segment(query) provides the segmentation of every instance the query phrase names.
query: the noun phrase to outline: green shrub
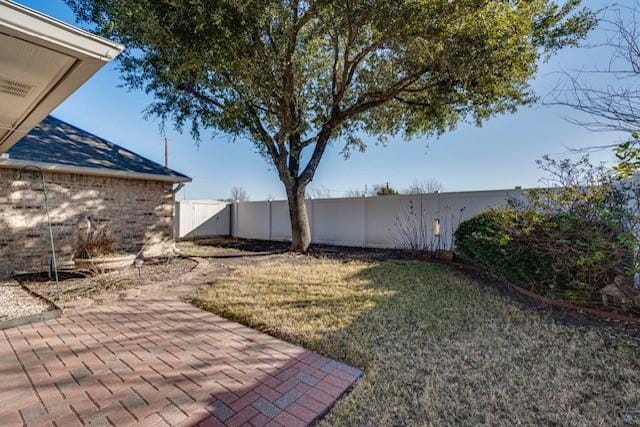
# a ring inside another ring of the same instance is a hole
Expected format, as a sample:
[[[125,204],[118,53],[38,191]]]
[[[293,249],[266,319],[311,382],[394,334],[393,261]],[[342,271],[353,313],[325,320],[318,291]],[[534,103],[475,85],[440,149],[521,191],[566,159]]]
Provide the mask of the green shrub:
[[[577,215],[566,213],[545,214],[534,211],[505,208],[483,213],[462,223],[455,234],[457,251],[497,275],[527,287],[532,290],[547,296],[587,304],[600,298],[598,291],[612,282],[615,275],[619,274],[629,253],[626,234],[600,222],[591,222]]]
[[[543,282],[548,277],[551,270],[550,260],[541,253],[526,248],[513,238],[508,231],[525,222],[521,217],[520,219],[514,210],[493,210],[478,215],[461,223],[455,234],[456,249],[465,256],[496,274],[514,282],[523,283],[534,283]]]

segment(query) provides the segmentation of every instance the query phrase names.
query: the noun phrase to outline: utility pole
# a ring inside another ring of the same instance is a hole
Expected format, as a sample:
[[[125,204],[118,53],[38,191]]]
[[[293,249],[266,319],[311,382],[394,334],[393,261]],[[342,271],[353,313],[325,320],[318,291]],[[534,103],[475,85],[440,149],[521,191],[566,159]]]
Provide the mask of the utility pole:
[[[164,140],[164,164],[167,169],[169,167],[168,156],[168,145],[169,141],[167,137],[165,137]]]

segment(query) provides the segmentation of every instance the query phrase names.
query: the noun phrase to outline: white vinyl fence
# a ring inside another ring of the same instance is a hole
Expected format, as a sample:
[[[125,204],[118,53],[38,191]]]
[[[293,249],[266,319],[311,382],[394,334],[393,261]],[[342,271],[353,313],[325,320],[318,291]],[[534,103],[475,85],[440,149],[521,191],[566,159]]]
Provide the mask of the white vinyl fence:
[[[394,248],[415,245],[425,248],[450,248],[453,234],[460,222],[495,206],[505,205],[509,200],[521,200],[527,192],[516,188],[515,190],[439,193],[428,194],[306,200],[310,224],[312,242],[330,245],[382,248]],[[179,201],[176,210],[176,238],[186,239],[223,235],[262,240],[287,241],[291,239],[290,224],[287,201],[238,202],[230,204],[222,202],[190,201]]]
[[[507,190],[426,194],[326,199],[310,199],[306,201],[311,231],[312,243],[375,248],[396,248],[411,245],[433,248],[450,248],[455,230],[460,222],[493,207],[504,205],[510,200],[521,200],[525,192],[519,189]],[[286,241],[291,239],[290,221],[286,201],[262,201],[258,202],[239,202],[233,204],[231,234],[236,237],[265,240]]]
[[[205,200],[186,200],[184,201],[177,201],[175,205],[174,230],[174,236],[178,239],[193,239],[210,237],[230,234],[231,207],[229,203],[217,201]]]

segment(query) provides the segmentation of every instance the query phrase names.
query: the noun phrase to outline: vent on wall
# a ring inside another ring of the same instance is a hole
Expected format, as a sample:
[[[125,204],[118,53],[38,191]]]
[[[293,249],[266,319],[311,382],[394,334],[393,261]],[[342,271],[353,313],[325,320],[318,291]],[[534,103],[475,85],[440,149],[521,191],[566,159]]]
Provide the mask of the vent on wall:
[[[30,85],[13,80],[0,76],[0,93],[8,94],[14,96],[22,98],[26,97],[32,88]]]

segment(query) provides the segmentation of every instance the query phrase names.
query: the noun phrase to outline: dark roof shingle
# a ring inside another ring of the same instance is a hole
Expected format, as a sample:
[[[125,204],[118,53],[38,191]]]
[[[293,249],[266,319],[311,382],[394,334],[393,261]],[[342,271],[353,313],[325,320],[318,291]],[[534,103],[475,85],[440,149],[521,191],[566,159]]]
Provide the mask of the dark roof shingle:
[[[54,117],[49,116],[7,151],[10,159],[75,167],[105,169],[121,172],[149,174],[182,179],[189,177],[158,164],[118,145],[76,127]]]

